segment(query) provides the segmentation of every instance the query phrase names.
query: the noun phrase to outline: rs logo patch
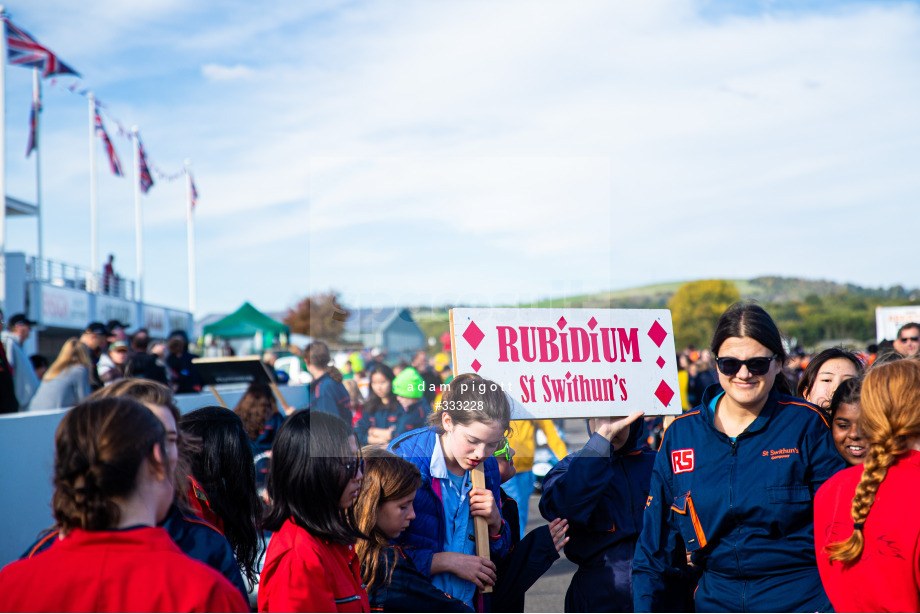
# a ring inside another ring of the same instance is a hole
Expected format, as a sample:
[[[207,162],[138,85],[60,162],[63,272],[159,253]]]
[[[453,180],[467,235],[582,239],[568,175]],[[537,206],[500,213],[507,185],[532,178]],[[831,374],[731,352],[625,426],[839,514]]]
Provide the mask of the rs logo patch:
[[[694,467],[694,449],[682,449],[678,450],[672,451],[671,456],[672,470],[674,474],[693,471]]]

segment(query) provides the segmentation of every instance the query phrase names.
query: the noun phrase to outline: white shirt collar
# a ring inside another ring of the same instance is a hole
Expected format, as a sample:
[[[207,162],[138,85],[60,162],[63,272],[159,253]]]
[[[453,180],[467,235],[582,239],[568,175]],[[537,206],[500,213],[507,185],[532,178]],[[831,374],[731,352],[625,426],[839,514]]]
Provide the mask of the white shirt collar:
[[[429,468],[430,474],[433,478],[448,479],[448,471],[446,465],[446,461],[443,452],[440,435],[438,435],[431,459]]]

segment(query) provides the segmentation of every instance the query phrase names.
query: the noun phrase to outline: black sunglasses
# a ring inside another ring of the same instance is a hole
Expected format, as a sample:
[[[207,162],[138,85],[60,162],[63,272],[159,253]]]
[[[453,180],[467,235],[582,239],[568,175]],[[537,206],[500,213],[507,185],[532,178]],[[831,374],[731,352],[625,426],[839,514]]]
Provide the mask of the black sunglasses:
[[[769,370],[772,361],[779,355],[775,354],[771,357],[758,357],[745,360],[741,360],[729,357],[716,357],[717,366],[719,371],[726,376],[733,376],[739,372],[742,365],[746,366],[748,371],[752,375],[757,376],[766,374]]]
[[[915,336],[913,337],[905,337],[898,339],[902,342],[908,342],[908,341],[912,342],[916,342],[920,341],[920,337]]]
[[[350,476],[349,479],[354,479],[357,475],[359,471],[364,474],[366,465],[365,460],[362,456],[358,458],[355,458],[346,463],[342,463],[346,471],[346,475]]]

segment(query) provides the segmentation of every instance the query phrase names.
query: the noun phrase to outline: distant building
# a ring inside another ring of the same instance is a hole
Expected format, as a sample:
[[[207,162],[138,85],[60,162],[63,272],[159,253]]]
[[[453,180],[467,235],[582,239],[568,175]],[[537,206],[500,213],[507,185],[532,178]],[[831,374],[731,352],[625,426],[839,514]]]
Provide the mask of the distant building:
[[[386,352],[388,361],[392,362],[402,358],[411,359],[411,355],[416,351],[427,347],[427,340],[424,333],[412,317],[407,308],[376,308],[352,309],[344,327],[344,331],[341,338],[343,342],[356,344],[366,348],[378,348]]]

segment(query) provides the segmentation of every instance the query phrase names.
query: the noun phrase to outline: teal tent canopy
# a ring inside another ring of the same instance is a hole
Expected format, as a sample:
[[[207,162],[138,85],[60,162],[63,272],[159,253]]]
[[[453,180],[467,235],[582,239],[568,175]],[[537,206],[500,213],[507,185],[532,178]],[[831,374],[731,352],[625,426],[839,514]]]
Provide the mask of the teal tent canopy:
[[[237,311],[223,318],[204,327],[203,334],[223,338],[233,338],[254,337],[260,333],[266,347],[272,346],[269,340],[283,335],[287,338],[290,334],[290,327],[274,320],[253,307],[249,302],[245,302]]]

